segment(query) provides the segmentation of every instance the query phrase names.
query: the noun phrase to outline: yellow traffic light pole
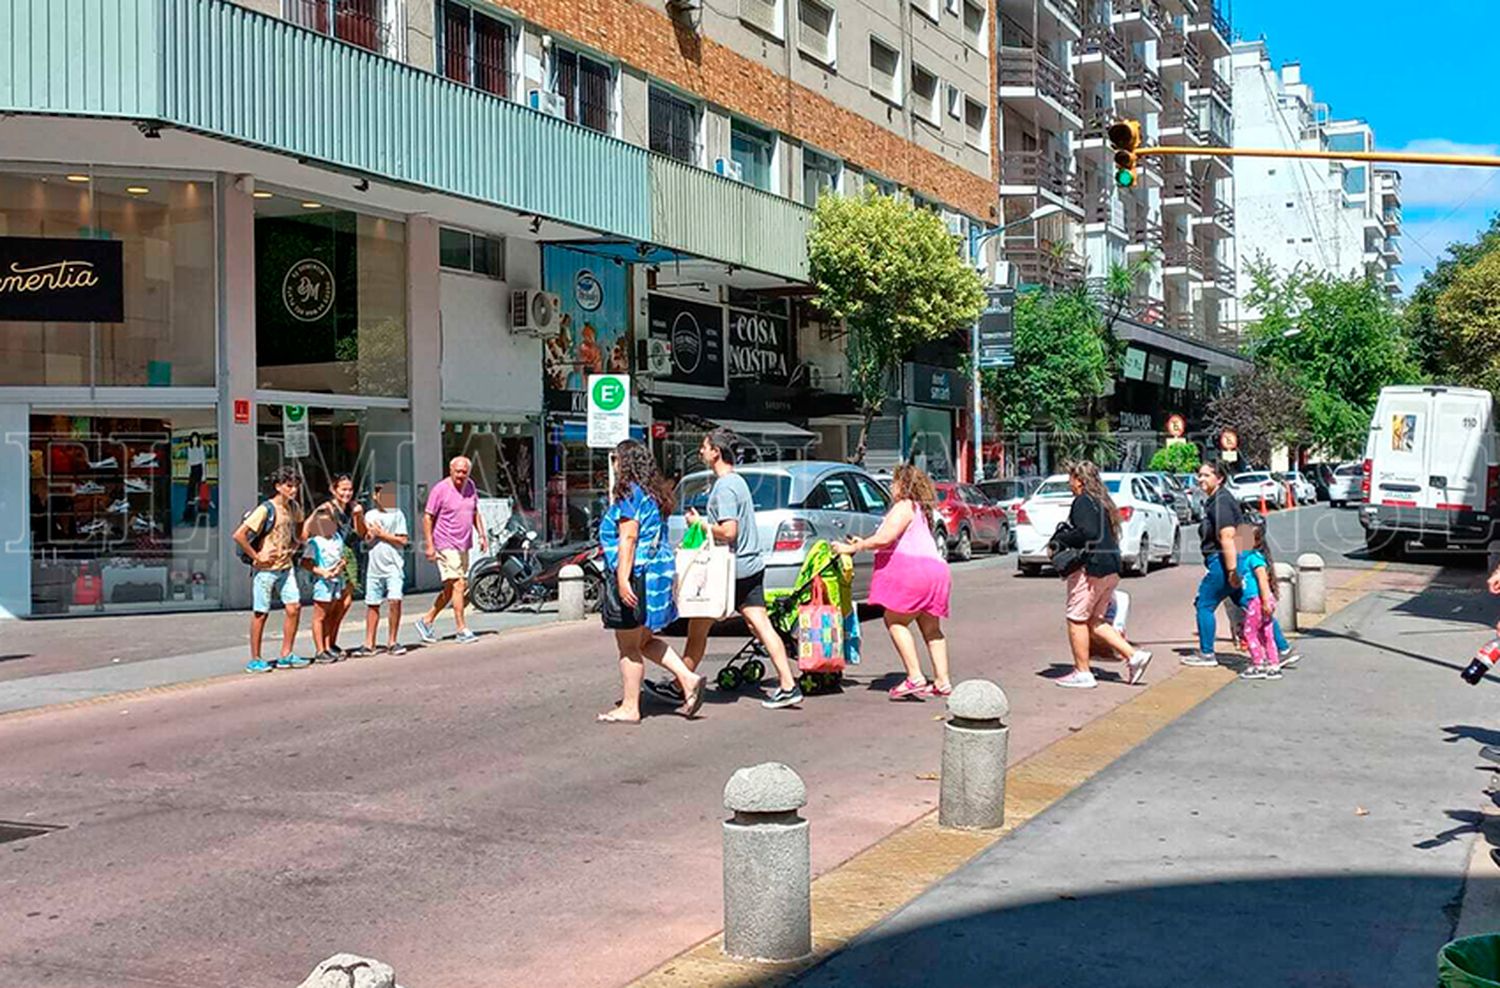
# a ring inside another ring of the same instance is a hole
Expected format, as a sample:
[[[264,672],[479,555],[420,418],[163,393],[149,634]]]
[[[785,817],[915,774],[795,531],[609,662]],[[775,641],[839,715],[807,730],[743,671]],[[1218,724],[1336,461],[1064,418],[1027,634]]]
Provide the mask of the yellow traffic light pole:
[[[1463,155],[1414,152],[1343,152],[1278,149],[1175,146],[1138,147],[1131,152],[1137,158],[1148,156],[1241,157],[1289,158],[1412,164],[1500,167],[1500,156]]]

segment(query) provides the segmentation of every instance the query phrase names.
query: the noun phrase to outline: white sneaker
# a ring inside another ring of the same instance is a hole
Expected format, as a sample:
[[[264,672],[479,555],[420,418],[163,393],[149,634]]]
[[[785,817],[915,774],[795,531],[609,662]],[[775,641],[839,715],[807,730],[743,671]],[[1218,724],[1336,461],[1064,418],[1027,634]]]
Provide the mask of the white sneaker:
[[[1283,669],[1296,665],[1301,660],[1302,656],[1296,652],[1291,652],[1281,657],[1280,666]]]
[[[131,468],[155,468],[158,464],[157,452],[142,452],[134,455],[130,462]]]
[[[73,493],[76,495],[95,495],[105,493],[105,488],[101,485],[93,481],[87,481],[81,484],[75,484]]]
[[[1195,653],[1181,660],[1181,664],[1185,666],[1196,667],[1217,667],[1219,663],[1215,655],[1202,653]]]
[[[1264,672],[1264,678],[1270,680],[1282,679],[1282,668],[1280,664],[1266,666]]]
[[[1150,651],[1142,650],[1137,650],[1127,663],[1127,681],[1131,686],[1139,683],[1153,656]]]
[[[130,510],[129,502],[125,498],[121,498],[114,501],[107,510],[109,513],[128,514]]]
[[[89,459],[88,464],[91,469],[98,470],[115,469],[118,465],[116,458],[113,456],[108,456],[96,461]]]
[[[1268,678],[1267,668],[1260,666],[1250,665],[1238,675],[1240,679],[1249,680],[1262,680]]]
[[[134,477],[127,477],[124,482],[125,490],[132,493],[147,493],[151,491],[151,486],[144,480]]]
[[[1075,669],[1062,678],[1055,680],[1056,685],[1064,688],[1081,689],[1091,689],[1097,686],[1097,679],[1092,673]]]

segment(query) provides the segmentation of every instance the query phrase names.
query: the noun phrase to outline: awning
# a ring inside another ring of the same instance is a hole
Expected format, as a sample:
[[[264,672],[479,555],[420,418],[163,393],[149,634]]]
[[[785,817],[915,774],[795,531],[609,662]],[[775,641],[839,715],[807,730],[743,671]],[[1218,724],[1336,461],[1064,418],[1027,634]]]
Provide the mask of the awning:
[[[815,433],[786,422],[768,421],[750,421],[727,419],[714,419],[714,423],[743,436],[767,439],[779,445],[796,446],[805,446],[817,441],[820,437]]]
[[[1125,318],[1117,318],[1112,327],[1116,338],[1126,342],[1135,342],[1155,347],[1175,355],[1204,363],[1211,372],[1225,375],[1245,372],[1251,367],[1250,362],[1241,354],[1226,350],[1205,341],[1189,339],[1164,328],[1144,324]]]

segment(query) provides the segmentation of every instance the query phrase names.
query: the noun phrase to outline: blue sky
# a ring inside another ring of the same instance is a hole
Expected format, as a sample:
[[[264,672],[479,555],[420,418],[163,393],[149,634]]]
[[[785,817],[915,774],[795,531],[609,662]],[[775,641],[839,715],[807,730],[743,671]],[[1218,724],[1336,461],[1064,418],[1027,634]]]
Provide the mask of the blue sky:
[[[1500,38],[1500,0],[1426,0],[1420,3],[1398,3],[1393,0],[1219,0],[1228,3],[1235,33],[1244,40],[1265,39],[1273,64],[1299,60],[1304,78],[1335,118],[1363,118],[1372,125],[1378,148],[1500,155],[1500,61],[1495,54]],[[1401,166],[1403,189],[1403,285],[1409,293],[1450,241],[1470,239],[1500,207],[1500,169]]]

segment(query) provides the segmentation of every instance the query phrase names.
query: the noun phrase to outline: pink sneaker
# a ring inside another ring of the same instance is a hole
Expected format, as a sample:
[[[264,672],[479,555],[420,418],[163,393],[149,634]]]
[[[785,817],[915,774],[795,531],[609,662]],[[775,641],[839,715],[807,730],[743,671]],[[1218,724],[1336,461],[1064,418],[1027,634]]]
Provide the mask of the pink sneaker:
[[[909,698],[923,699],[929,686],[925,681],[920,683],[908,678],[898,685],[890,690],[888,695],[891,700],[901,700]]]

